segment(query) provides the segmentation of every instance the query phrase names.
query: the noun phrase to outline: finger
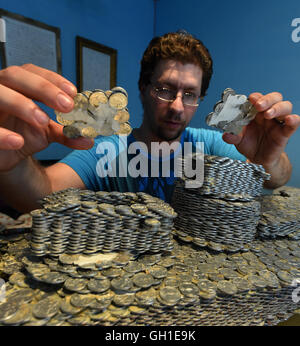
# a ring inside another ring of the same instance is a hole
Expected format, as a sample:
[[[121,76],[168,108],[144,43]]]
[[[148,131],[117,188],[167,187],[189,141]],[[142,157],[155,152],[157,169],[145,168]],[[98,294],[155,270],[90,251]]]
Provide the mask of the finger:
[[[5,86],[16,91],[28,97],[41,102],[52,108],[65,113],[69,112],[73,109],[74,105],[73,99],[61,89],[46,79],[37,74],[30,72],[23,68],[16,66],[12,66],[4,70],[0,71],[0,83]]]
[[[23,137],[9,130],[4,128],[0,128],[0,150],[17,150],[23,147],[24,143],[24,141]]]
[[[93,147],[94,143],[93,139],[82,137],[77,138],[75,139],[71,139],[67,137],[63,134],[63,126],[58,124],[50,119],[49,128],[50,130],[48,136],[49,143],[53,142],[57,142],[73,149],[85,150],[89,149]]]
[[[253,96],[251,98],[249,95],[249,99],[250,101],[254,106],[257,110],[257,111],[261,112],[265,111],[271,107],[275,104],[282,101],[283,99],[282,95],[281,94],[277,92],[273,92],[265,95],[261,95],[259,98],[259,93],[250,94]]]
[[[61,89],[73,98],[77,93],[77,89],[75,85],[60,75],[54,72],[32,64],[25,64],[21,66],[21,67],[26,70],[33,73],[38,75],[49,81],[56,86]]]
[[[283,126],[282,127],[283,134],[284,136],[289,138],[298,128],[300,125],[300,118],[298,115],[292,114],[294,115],[289,115],[285,117],[285,121]]]
[[[263,96],[263,94],[256,92],[255,93],[251,93],[249,96],[249,98],[248,98],[251,103],[254,104]]]
[[[240,144],[241,141],[243,137],[241,134],[237,135],[231,134],[232,133],[227,133],[225,132],[222,136],[222,138],[226,143],[231,144],[237,145]]]
[[[291,102],[287,101],[283,101],[275,104],[270,108],[266,111],[264,113],[264,117],[267,119],[279,118],[279,120],[284,120],[284,117],[292,113],[293,106]]]
[[[49,122],[49,118],[47,114],[40,109],[33,101],[27,98],[23,95],[17,92],[2,85],[0,85],[0,108],[2,112],[13,115],[36,127],[47,126]]]

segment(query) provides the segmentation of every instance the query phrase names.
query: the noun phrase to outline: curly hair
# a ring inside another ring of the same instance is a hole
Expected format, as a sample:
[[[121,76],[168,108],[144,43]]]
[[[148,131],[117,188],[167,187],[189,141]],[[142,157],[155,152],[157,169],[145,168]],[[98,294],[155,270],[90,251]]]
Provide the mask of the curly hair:
[[[138,84],[141,92],[143,86],[150,84],[150,80],[154,70],[158,62],[163,59],[169,59],[179,61],[183,63],[191,63],[200,66],[203,72],[202,84],[200,97],[205,97],[213,71],[213,62],[208,50],[201,41],[185,31],[180,31],[166,34],[158,37],[154,37],[149,44],[144,53],[141,62],[140,78]]]

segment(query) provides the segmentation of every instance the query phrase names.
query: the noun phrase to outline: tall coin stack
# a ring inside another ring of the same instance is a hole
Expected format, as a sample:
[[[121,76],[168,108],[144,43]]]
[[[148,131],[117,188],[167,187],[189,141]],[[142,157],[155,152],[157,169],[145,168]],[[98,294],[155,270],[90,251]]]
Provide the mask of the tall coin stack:
[[[193,188],[187,186],[186,182],[193,182],[193,179],[184,177],[177,180],[172,202],[172,206],[179,215],[175,221],[175,228],[179,236],[183,238],[190,237],[192,242],[199,246],[203,247],[207,246],[214,250],[219,250],[238,251],[251,242],[255,238],[257,225],[260,217],[260,202],[255,198],[261,195],[264,181],[269,178],[262,166],[260,166],[224,157],[204,155],[204,180],[202,186]],[[184,174],[185,157],[181,160]],[[191,159],[196,160],[199,154],[193,154]],[[217,245],[215,243],[225,245],[225,248]]]

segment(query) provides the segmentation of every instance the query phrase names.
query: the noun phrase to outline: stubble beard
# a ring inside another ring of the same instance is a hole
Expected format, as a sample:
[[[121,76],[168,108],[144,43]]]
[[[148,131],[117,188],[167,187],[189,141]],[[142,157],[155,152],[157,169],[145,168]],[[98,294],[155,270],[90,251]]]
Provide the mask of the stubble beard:
[[[180,137],[185,128],[184,125],[183,127],[176,131],[176,133],[171,135],[171,134],[166,133],[166,131],[164,128],[160,127],[157,128],[155,132],[156,136],[162,141],[172,142]]]

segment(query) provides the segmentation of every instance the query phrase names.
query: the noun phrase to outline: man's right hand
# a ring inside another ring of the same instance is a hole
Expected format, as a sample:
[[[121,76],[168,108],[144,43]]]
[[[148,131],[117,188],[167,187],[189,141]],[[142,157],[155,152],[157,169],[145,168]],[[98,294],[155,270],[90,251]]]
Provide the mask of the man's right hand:
[[[62,134],[63,126],[51,120],[48,116],[33,100],[41,102],[50,107],[61,112],[67,113],[71,111],[74,106],[73,99],[77,92],[76,87],[70,82],[61,76],[53,72],[31,64],[27,64],[22,66],[12,66],[0,71],[0,172],[6,172],[12,170],[20,162],[26,158],[46,148],[50,143],[55,142],[62,144],[74,149],[89,149],[93,144],[93,140],[85,138],[73,139],[69,139]]]

